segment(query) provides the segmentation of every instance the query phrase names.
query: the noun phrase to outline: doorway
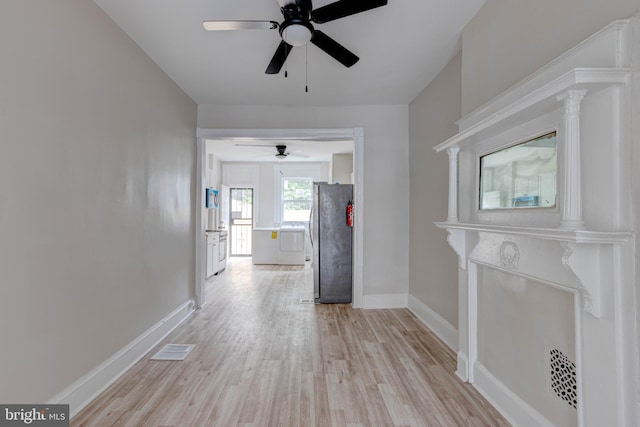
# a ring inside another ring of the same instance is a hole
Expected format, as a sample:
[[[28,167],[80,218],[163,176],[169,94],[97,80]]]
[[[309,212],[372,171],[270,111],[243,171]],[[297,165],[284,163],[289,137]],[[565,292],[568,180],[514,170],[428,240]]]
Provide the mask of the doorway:
[[[207,139],[273,140],[283,141],[288,140],[302,141],[306,140],[325,141],[351,139],[354,143],[354,178],[354,205],[359,206],[364,206],[364,129],[360,127],[341,129],[198,129],[196,188],[196,206],[201,206],[196,211],[196,223],[199,230],[196,240],[196,246],[195,275],[196,279],[195,290],[197,305],[201,306],[205,302],[204,295],[204,262],[205,245],[204,232],[205,228],[203,219],[206,212],[203,201],[206,165],[205,158],[205,144]],[[353,307],[362,309],[363,303],[364,236],[365,220],[362,209],[355,209],[355,225],[353,231],[353,241],[354,245],[353,254]]]
[[[253,207],[253,188],[230,188],[230,256],[251,256],[252,252]]]

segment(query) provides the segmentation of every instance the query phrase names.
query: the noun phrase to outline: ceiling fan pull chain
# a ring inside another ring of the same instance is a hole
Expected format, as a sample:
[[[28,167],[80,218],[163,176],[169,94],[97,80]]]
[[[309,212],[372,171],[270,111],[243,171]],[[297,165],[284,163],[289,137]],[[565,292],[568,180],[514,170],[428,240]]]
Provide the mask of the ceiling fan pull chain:
[[[285,70],[284,77],[287,78],[288,76],[288,54],[290,53],[288,44],[285,44],[285,64],[284,62]],[[286,35],[287,32],[288,30],[286,27],[284,31]]]
[[[305,93],[308,93],[308,45],[309,44],[305,45]]]

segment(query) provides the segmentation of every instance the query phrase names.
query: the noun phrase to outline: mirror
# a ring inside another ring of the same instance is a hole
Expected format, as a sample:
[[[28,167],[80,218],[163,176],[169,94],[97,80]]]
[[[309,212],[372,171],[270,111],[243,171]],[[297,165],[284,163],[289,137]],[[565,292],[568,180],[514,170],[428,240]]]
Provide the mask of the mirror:
[[[517,145],[480,157],[480,196],[479,205],[481,210],[496,209],[535,208],[552,208],[556,206],[557,172],[557,154],[556,131]]]

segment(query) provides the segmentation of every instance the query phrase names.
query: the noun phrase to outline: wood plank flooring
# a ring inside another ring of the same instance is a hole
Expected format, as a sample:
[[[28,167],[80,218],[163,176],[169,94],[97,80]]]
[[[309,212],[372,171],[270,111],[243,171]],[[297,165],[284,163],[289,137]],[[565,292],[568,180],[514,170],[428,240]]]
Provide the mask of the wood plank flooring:
[[[313,298],[312,273],[310,267],[252,266],[250,259],[230,260],[226,272],[207,281],[207,304],[70,421],[72,426],[350,426],[506,426],[510,425],[473,388],[455,377],[455,355],[406,309],[380,310],[358,310],[346,305],[320,305],[299,303],[301,298]],[[148,358],[166,343],[197,344],[185,361],[153,361]]]

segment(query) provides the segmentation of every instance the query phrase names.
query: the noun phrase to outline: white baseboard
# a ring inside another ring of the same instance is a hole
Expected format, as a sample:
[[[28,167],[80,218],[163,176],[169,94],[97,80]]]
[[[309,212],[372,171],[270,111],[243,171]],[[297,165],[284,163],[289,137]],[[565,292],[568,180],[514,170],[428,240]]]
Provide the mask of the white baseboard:
[[[468,363],[468,359],[467,355],[459,351],[457,354],[457,369],[455,373],[462,381],[467,382],[469,381]]]
[[[473,385],[507,420],[511,424],[515,426],[536,426],[553,427],[553,424],[541,414],[520,398],[494,376],[481,363],[476,362],[474,366],[474,381]]]
[[[456,353],[458,350],[458,330],[445,319],[432,309],[410,294],[408,300],[408,308],[433,332],[449,347]]]
[[[407,308],[408,304],[408,294],[380,294],[376,295],[363,295],[363,309],[380,309],[403,308]]]
[[[195,311],[195,301],[190,299],[112,356],[49,400],[53,404],[70,404],[70,417],[74,416],[114,382],[172,331],[188,318]]]

